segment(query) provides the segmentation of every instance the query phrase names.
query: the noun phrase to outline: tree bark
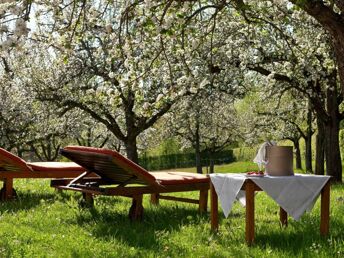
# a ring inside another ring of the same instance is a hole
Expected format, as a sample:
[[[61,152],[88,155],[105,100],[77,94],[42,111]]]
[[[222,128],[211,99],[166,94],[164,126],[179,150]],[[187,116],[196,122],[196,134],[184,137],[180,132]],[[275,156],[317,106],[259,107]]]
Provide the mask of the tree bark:
[[[211,157],[209,167],[209,174],[213,174],[214,172],[214,161]]]
[[[312,112],[310,108],[308,109],[307,118],[307,130],[306,137],[304,137],[305,143],[305,160],[306,172],[312,173],[313,172],[312,165]]]
[[[138,164],[139,164],[138,153],[137,147],[136,136],[131,136],[133,137],[128,137],[124,143],[126,148],[127,157],[132,161]]]
[[[318,130],[316,137],[316,151],[315,170],[315,174],[318,175],[323,175],[325,174],[324,165],[325,158],[324,154],[325,144],[326,139],[325,136],[325,131],[324,124],[319,117],[318,119],[317,117],[317,132]]]
[[[325,132],[326,138],[325,145],[326,171],[327,175],[332,176],[334,181],[341,182],[342,180],[342,168],[340,151],[339,138],[339,125],[340,119],[339,106],[337,100],[337,93],[336,88],[327,88],[327,110],[330,118],[325,125]]]
[[[341,182],[342,180],[342,169],[340,153],[339,144],[339,131],[337,126],[335,125],[336,121],[332,121],[327,125],[325,125],[326,137],[325,147],[326,165],[326,171],[327,175],[332,176],[334,181]]]
[[[195,148],[195,159],[197,172],[198,174],[202,174],[202,170],[201,157],[200,145],[199,140],[197,141],[196,139]]]
[[[199,144],[195,144],[199,146],[197,147],[195,147],[195,159],[197,172],[198,174],[202,174],[201,156]]]
[[[195,157],[197,173],[200,174],[202,174],[201,154],[200,141],[199,126],[200,128],[199,120],[197,116],[196,118],[196,122],[195,139],[194,147],[195,149]]]
[[[302,166],[301,153],[300,148],[299,139],[294,139],[293,142],[295,150],[295,157],[296,165],[296,169],[298,169],[302,170]]]

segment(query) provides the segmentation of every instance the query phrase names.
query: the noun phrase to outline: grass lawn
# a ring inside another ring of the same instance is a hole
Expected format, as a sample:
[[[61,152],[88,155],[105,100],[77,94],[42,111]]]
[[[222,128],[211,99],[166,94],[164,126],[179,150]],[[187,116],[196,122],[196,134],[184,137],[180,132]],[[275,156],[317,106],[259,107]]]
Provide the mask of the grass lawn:
[[[19,196],[17,200],[0,204],[0,257],[313,257],[344,257],[344,185],[333,185],[331,192],[331,210],[330,235],[326,239],[319,236],[319,212],[320,204],[318,200],[311,213],[306,213],[299,222],[289,218],[289,225],[286,229],[279,226],[278,206],[264,193],[258,193],[256,197],[256,235],[255,246],[247,247],[245,243],[245,209],[236,203],[233,208],[228,219],[220,218],[220,230],[217,235],[210,232],[209,214],[200,215],[195,205],[178,203],[162,200],[159,207],[150,206],[148,195],[144,200],[145,214],[143,222],[130,222],[126,215],[131,204],[129,198],[97,197],[94,209],[83,209],[78,206],[79,194],[70,192],[58,193],[49,187],[49,180],[34,180],[25,179],[14,181]],[[251,168],[249,163],[239,162],[228,165],[216,167],[216,172],[239,172],[255,169],[255,165]],[[183,193],[184,196],[197,197],[196,193]]]

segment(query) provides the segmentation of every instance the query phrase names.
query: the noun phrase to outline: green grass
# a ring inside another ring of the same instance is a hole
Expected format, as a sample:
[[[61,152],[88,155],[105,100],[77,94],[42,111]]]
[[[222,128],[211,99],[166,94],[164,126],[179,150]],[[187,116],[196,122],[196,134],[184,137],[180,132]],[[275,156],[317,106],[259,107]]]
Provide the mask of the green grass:
[[[57,193],[49,186],[49,180],[33,180],[25,179],[14,181],[19,196],[17,200],[0,204],[0,257],[313,257],[344,257],[344,185],[333,185],[331,193],[331,222],[330,235],[325,238],[319,236],[319,211],[320,205],[318,201],[311,213],[305,214],[299,222],[289,218],[289,226],[285,228],[280,228],[278,216],[278,206],[264,193],[256,194],[256,236],[255,245],[248,247],[245,243],[245,209],[236,202],[227,220],[220,215],[220,230],[217,235],[210,232],[209,214],[200,215],[195,205],[171,202],[162,200],[159,207],[150,206],[148,195],[144,200],[145,214],[144,219],[141,223],[128,221],[127,214],[131,203],[128,198],[108,197],[97,197],[94,209],[81,209],[78,204],[79,194],[70,192]],[[217,172],[240,172],[252,169],[247,164],[241,162],[215,168]],[[183,196],[197,197],[197,193],[182,193]]]

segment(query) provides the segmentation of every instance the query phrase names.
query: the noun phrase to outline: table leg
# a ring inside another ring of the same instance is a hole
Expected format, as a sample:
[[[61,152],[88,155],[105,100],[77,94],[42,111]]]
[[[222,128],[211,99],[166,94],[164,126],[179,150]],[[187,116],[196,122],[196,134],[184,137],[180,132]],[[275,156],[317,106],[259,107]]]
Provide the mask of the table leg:
[[[254,183],[247,179],[245,188],[246,194],[246,241],[249,246],[253,243],[254,239],[254,192],[255,192],[254,187]]]
[[[329,221],[330,201],[330,181],[328,181],[321,191],[321,209],[320,233],[323,237],[324,236],[328,235],[329,231]]]
[[[288,215],[286,211],[281,207],[280,208],[280,222],[282,226],[288,226]]]
[[[210,183],[211,204],[211,230],[215,232],[218,231],[219,226],[218,217],[218,197],[214,187],[212,183]]]

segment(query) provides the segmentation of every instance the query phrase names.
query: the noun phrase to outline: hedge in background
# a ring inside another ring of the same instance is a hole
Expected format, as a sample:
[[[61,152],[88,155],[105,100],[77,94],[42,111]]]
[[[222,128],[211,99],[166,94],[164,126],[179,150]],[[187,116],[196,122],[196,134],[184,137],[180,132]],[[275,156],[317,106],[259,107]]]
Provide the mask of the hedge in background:
[[[182,154],[174,154],[155,156],[146,156],[140,157],[139,162],[140,165],[148,170],[157,170],[178,168],[195,167],[195,153],[184,153]],[[226,164],[233,162],[235,159],[232,150],[226,150],[216,153],[214,156],[213,154],[210,160],[210,156],[208,153],[204,153],[201,155],[202,161],[202,166],[209,166],[211,160],[213,160],[215,165]]]

